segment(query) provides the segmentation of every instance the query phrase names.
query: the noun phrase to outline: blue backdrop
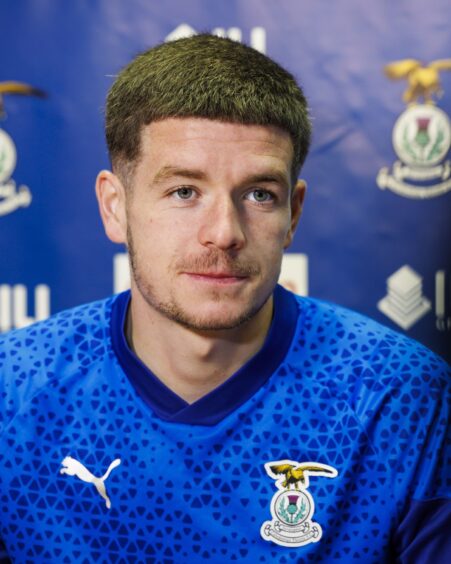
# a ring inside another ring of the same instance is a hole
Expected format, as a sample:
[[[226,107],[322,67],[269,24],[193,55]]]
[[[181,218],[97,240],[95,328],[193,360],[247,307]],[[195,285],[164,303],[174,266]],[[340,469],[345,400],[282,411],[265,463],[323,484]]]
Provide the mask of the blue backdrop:
[[[0,331],[4,331],[77,304],[103,297],[120,287],[120,249],[106,241],[98,215],[93,188],[97,170],[109,166],[104,139],[102,110],[107,91],[117,71],[139,52],[162,41],[197,31],[213,31],[251,44],[287,67],[299,80],[310,101],[314,125],[314,140],[311,154],[302,174],[309,186],[304,214],[291,252],[303,255],[291,264],[288,277],[296,278],[296,264],[299,269],[299,288],[308,294],[353,308],[415,338],[451,360],[451,181],[448,161],[451,101],[451,13],[447,0],[411,0],[367,2],[356,0],[230,0],[221,2],[169,0],[80,0],[72,2],[18,0],[1,3],[0,90],[5,114],[0,124]],[[402,98],[409,79],[414,88],[409,105]],[[20,96],[23,83],[43,91]],[[391,63],[413,59],[391,67],[386,75],[384,68]],[[393,134],[398,140],[396,151],[392,143]],[[430,69],[418,74],[420,64]],[[433,101],[426,105],[424,95]]]

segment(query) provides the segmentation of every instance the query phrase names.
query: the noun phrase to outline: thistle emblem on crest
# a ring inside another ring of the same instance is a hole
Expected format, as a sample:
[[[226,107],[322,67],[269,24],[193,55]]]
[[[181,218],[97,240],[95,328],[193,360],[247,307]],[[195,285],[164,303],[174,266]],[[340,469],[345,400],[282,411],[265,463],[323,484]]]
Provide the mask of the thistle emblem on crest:
[[[264,522],[261,528],[261,535],[264,540],[271,541],[279,545],[289,547],[297,547],[320,541],[322,535],[322,529],[320,525],[312,521],[315,506],[313,498],[308,490],[309,484],[309,476],[313,475],[333,478],[338,475],[337,470],[330,466],[314,462],[308,462],[300,463],[289,460],[284,460],[266,463],[265,468],[268,475],[275,480],[278,490],[273,496],[270,508],[272,520]]]
[[[418,199],[430,198],[444,194],[451,189],[451,162],[445,159],[451,145],[451,127],[447,114],[436,106],[435,98],[443,94],[438,71],[451,70],[451,59],[434,61],[427,66],[412,58],[388,64],[384,69],[386,76],[391,79],[406,79],[408,85],[401,98],[409,106],[398,118],[393,126],[392,141],[395,152],[399,159],[394,162],[391,171],[388,166],[381,168],[377,178],[379,188],[388,189],[401,196]]]

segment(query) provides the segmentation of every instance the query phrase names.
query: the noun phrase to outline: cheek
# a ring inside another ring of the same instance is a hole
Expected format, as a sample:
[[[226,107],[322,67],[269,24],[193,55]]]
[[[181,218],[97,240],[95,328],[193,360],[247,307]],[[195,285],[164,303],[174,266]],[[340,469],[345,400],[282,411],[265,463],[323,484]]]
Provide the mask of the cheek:
[[[268,222],[256,222],[252,227],[251,233],[253,241],[260,247],[266,250],[267,253],[278,253],[283,250],[286,237],[290,227],[289,221],[284,215],[278,218],[274,218],[274,221]]]
[[[157,216],[141,218],[132,225],[134,245],[139,255],[143,257],[149,268],[156,267],[157,264],[169,269],[171,264],[187,252],[190,246],[190,242],[196,237],[195,232],[195,222],[189,221],[183,221],[176,219],[167,220],[164,216],[156,217]]]

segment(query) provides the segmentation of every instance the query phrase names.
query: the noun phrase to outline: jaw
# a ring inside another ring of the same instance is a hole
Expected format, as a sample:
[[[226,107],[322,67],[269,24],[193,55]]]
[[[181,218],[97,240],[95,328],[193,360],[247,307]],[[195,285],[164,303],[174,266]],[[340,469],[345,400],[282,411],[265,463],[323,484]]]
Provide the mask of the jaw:
[[[153,332],[155,329],[173,339],[190,340],[193,336],[202,349],[206,346],[205,354],[221,342],[245,343],[250,341],[263,331],[266,334],[272,319],[272,297],[273,287],[269,288],[251,303],[252,292],[235,292],[228,289],[218,292],[182,292],[175,296],[170,294],[158,302],[148,288],[144,288],[132,278],[132,298],[130,312],[134,327],[128,322],[128,335],[132,341],[149,332]]]

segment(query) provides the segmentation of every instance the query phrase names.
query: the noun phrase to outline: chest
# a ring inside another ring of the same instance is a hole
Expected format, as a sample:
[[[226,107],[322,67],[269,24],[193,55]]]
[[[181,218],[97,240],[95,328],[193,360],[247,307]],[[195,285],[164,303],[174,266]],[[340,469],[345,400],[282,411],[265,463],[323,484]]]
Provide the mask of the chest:
[[[292,406],[281,406],[268,417],[260,417],[261,411],[256,404],[233,419],[211,428],[175,425],[150,417],[131,405],[128,409],[105,398],[91,397],[89,404],[78,405],[75,398],[63,408],[50,398],[42,398],[40,404],[10,425],[0,444],[1,482],[0,488],[1,534],[11,556],[20,561],[38,555],[48,562],[66,557],[73,561],[112,559],[144,561],[200,562],[205,561],[222,562],[237,559],[241,561],[282,562],[286,558],[297,561],[312,554],[326,562],[336,562],[351,549],[367,561],[383,561],[395,503],[388,492],[389,473],[368,444],[364,432],[347,417],[341,418],[341,425],[318,413],[303,414]]]

